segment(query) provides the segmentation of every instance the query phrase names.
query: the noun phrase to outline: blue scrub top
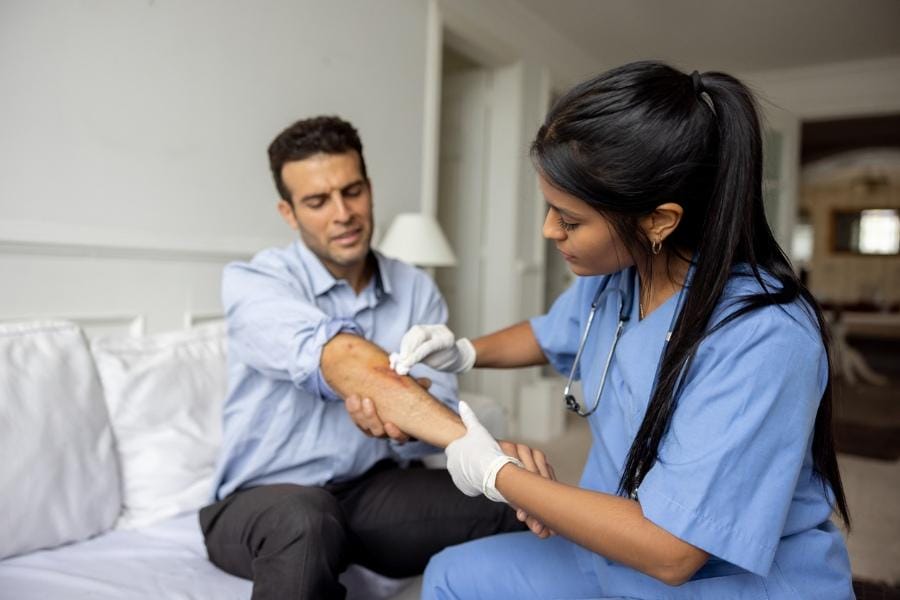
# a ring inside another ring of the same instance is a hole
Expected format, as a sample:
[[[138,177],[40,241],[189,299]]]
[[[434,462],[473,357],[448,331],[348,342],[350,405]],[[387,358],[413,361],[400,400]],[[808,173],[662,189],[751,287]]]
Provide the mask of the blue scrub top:
[[[758,309],[735,320],[704,339],[684,380],[670,427],[660,446],[659,459],[637,490],[644,516],[674,535],[710,553],[710,559],[688,584],[675,588],[586,550],[578,554],[583,569],[596,573],[598,586],[613,597],[769,597],[852,598],[850,566],[842,534],[830,521],[829,493],[812,470],[811,444],[814,420],[828,377],[826,354],[811,310],[800,300],[791,304]],[[549,313],[531,321],[536,338],[551,364],[561,373],[569,374],[597,288],[609,277],[608,288],[620,288],[631,301],[629,316],[614,355],[598,409],[589,418],[593,441],[580,486],[615,495],[629,449],[645,414],[663,347],[679,301],[679,293],[641,321],[638,317],[636,273],[630,269],[612,275],[579,278],[554,304]],[[603,296],[579,368],[584,397],[578,399],[587,409],[592,405],[619,316],[619,293]],[[745,268],[734,271],[711,322],[716,323],[738,308],[740,296],[760,292],[762,287]]]

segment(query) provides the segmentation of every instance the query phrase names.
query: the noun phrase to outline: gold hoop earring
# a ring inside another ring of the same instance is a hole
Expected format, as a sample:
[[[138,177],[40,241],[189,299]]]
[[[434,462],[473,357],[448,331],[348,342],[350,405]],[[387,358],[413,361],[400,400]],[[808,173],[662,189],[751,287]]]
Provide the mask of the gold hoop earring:
[[[653,254],[653,255],[657,255],[661,252],[662,246],[662,241],[660,240],[656,240],[651,243],[651,250]]]

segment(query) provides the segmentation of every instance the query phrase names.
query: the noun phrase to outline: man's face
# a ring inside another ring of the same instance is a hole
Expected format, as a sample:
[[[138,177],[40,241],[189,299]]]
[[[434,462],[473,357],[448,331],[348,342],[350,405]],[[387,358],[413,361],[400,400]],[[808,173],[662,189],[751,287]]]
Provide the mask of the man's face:
[[[286,163],[282,168],[282,180],[291,194],[293,206],[283,200],[279,202],[279,211],[287,223],[300,234],[301,239],[312,252],[317,255],[329,271],[337,277],[345,277],[357,268],[364,267],[369,250],[373,228],[372,205],[370,185],[360,172],[360,158],[354,150],[343,154],[316,154],[305,159]]]

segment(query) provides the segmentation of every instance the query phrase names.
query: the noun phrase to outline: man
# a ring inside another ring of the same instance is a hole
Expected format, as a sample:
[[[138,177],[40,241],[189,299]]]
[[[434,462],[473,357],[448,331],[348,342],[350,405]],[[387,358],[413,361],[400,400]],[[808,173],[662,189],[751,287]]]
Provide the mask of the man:
[[[403,333],[416,323],[445,323],[448,310],[434,283],[421,271],[372,251],[372,196],[359,137],[351,124],[331,116],[299,121],[280,134],[269,147],[270,166],[280,197],[278,212],[301,239],[286,248],[264,250],[247,263],[232,263],[224,270],[222,294],[228,325],[229,391],[225,406],[223,452],[218,466],[215,503],[201,510],[200,519],[210,560],[227,572],[254,580],[253,598],[342,598],[345,592],[337,577],[351,561],[393,578],[421,573],[431,555],[446,546],[498,532],[522,529],[507,505],[459,494],[446,471],[403,467],[398,465],[436,450],[425,442],[444,446],[466,432],[455,412],[456,378],[422,365],[414,375],[430,377],[430,394],[409,377],[400,377],[389,368],[386,350],[397,350]]]

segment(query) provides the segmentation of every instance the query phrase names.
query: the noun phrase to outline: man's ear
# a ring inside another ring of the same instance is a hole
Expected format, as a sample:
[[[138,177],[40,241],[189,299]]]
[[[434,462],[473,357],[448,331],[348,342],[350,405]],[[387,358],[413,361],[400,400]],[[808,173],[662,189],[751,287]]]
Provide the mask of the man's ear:
[[[651,242],[663,242],[667,237],[673,233],[680,223],[683,213],[683,208],[680,204],[669,202],[657,206],[655,210],[643,219],[642,225],[647,235]]]
[[[293,208],[292,204],[282,198],[277,205],[277,210],[285,222],[294,230],[298,230],[299,226]]]

